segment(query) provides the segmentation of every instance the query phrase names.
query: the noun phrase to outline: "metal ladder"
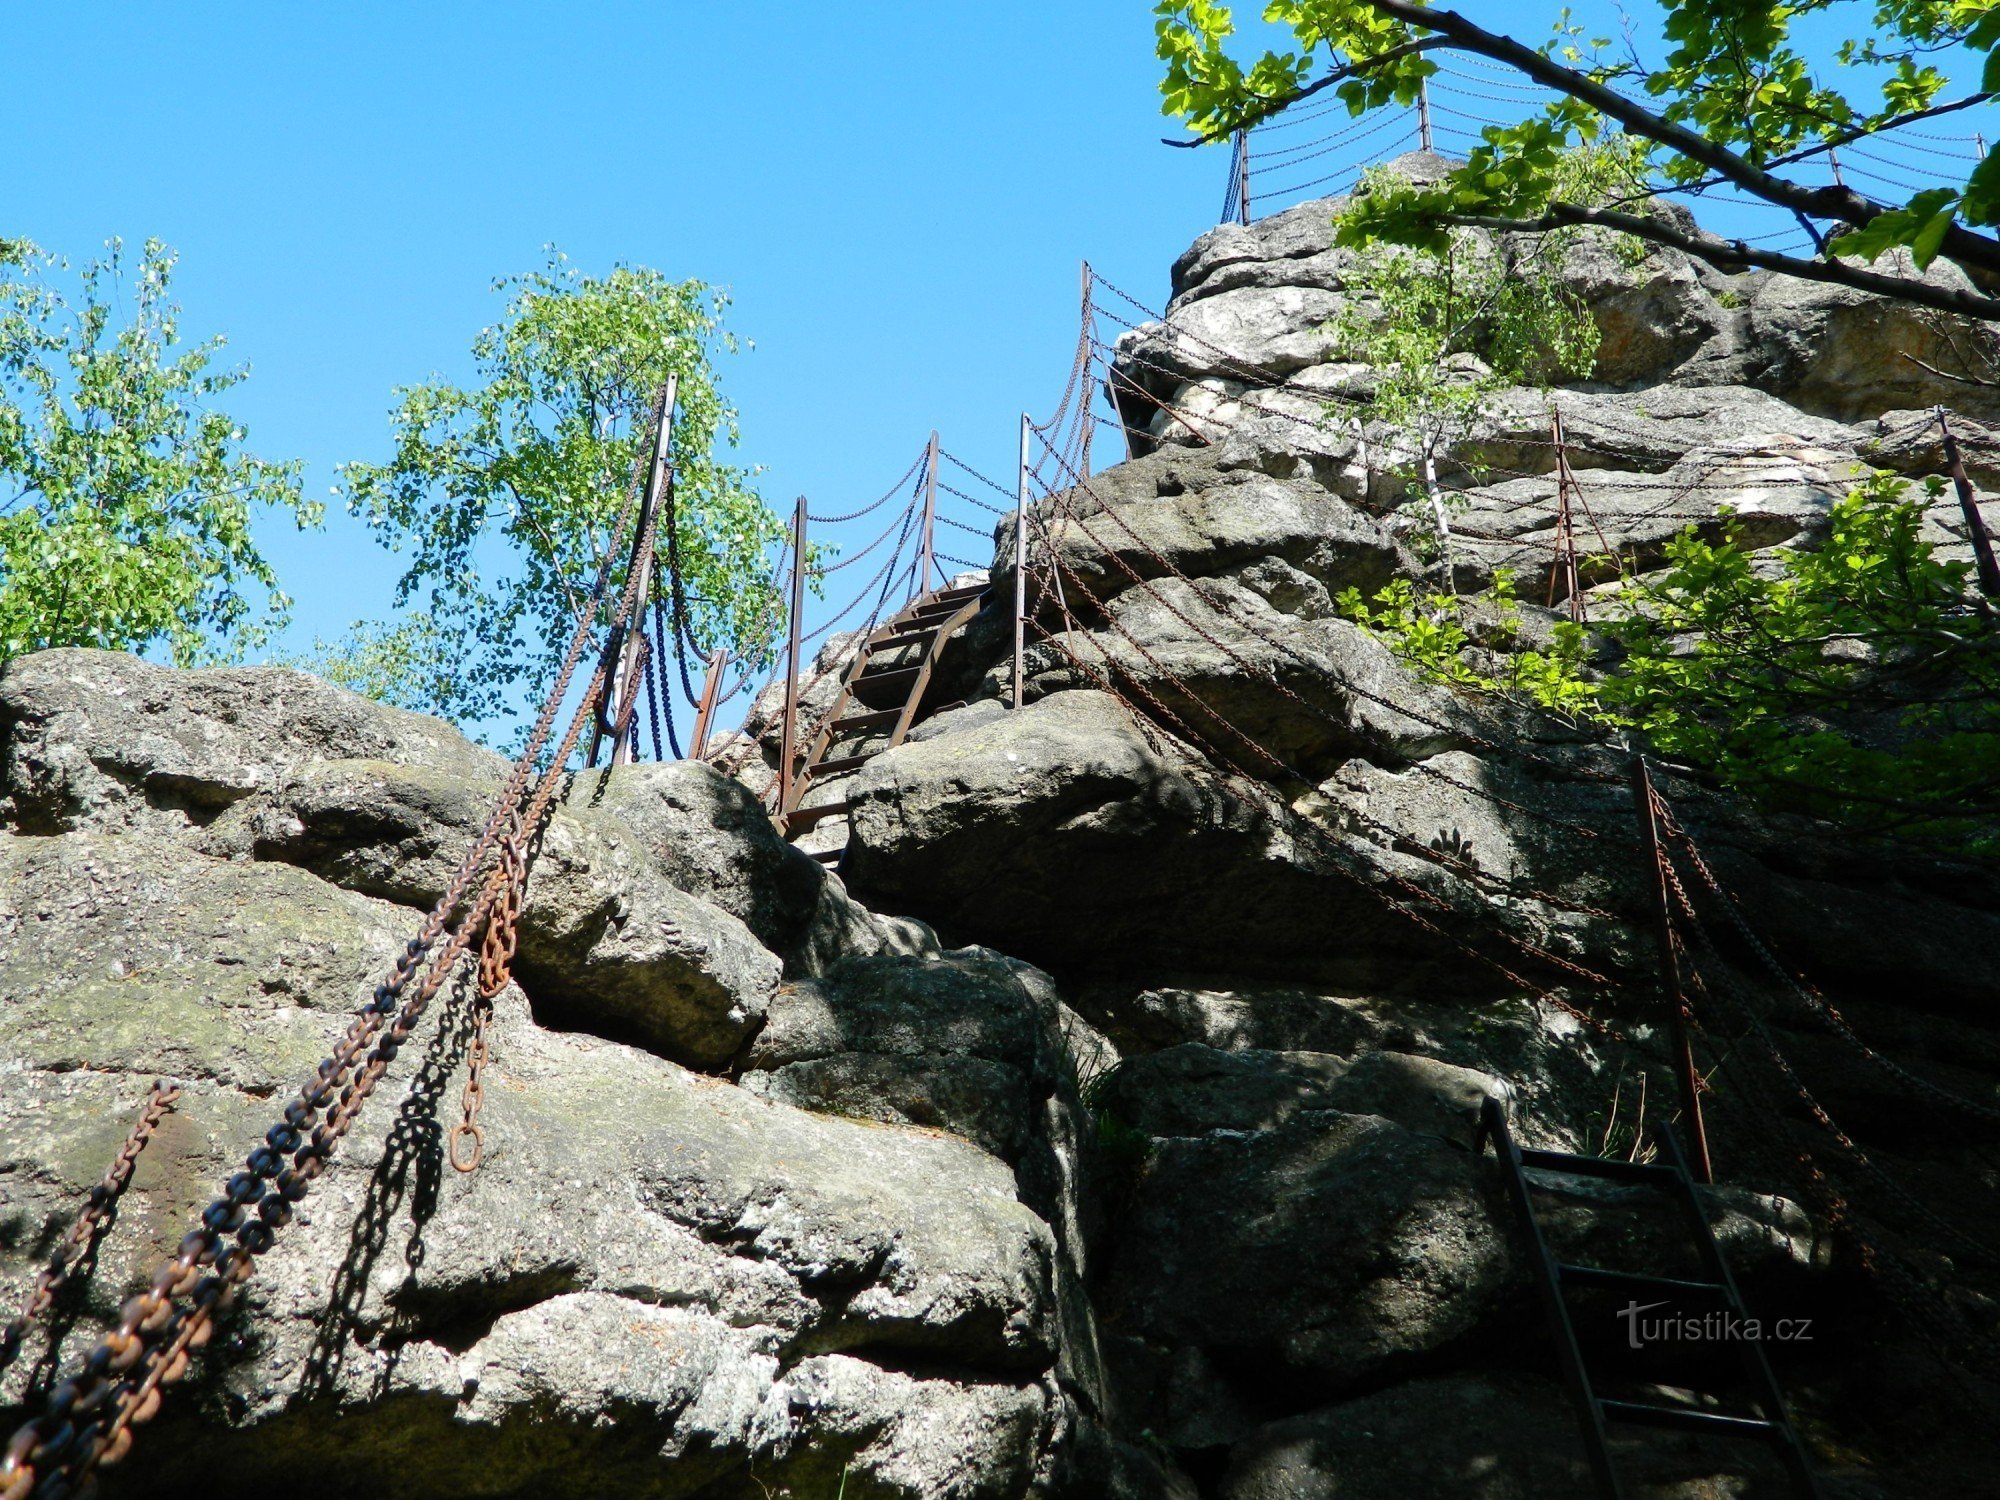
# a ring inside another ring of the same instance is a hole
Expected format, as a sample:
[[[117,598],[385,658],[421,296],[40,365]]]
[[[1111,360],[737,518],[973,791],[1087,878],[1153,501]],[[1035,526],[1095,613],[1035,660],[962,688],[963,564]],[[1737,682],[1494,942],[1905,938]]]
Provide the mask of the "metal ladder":
[[[1483,1105],[1477,1152],[1490,1137],[1500,1162],[1506,1191],[1529,1243],[1533,1269],[1600,1495],[1607,1500],[1620,1500],[1623,1494],[1609,1447],[1606,1424],[1613,1422],[1766,1440],[1776,1448],[1797,1496],[1819,1500],[1802,1442],[1792,1424],[1761,1342],[1747,1339],[1730,1340],[1760,1416],[1746,1417],[1599,1397],[1585,1361],[1565,1292],[1569,1288],[1594,1287],[1630,1292],[1636,1296],[1704,1296],[1715,1299],[1740,1321],[1749,1318],[1732,1274],[1716,1242],[1677,1139],[1664,1125],[1657,1133],[1671,1164],[1645,1164],[1520,1147],[1513,1139],[1503,1104],[1489,1096]],[[1552,1255],[1533,1205],[1525,1169],[1531,1168],[1659,1188],[1676,1201],[1709,1280],[1689,1281],[1562,1263]]]
[[[803,808],[800,804],[810,787],[854,772],[877,755],[902,743],[912,725],[946,641],[979,613],[991,585],[979,584],[938,590],[918,598],[863,640],[834,700],[807,747],[777,817],[788,840],[825,820],[849,812],[851,801],[837,800]],[[814,858],[834,864],[843,850],[821,850]],[[839,741],[880,741],[851,747]],[[857,704],[863,712],[848,713]],[[831,755],[838,744],[843,753]]]

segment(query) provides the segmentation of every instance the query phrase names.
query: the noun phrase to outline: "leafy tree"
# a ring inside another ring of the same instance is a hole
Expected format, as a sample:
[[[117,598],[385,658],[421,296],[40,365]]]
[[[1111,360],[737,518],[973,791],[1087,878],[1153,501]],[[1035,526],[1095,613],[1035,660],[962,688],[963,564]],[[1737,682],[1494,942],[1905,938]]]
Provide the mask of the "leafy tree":
[[[358,621],[336,642],[316,637],[312,650],[304,654],[272,657],[271,664],[298,668],[336,685],[390,705],[425,712],[446,692],[450,669],[442,637],[429,615],[418,611],[393,623]]]
[[[282,625],[289,603],[250,533],[259,506],[290,514],[302,528],[319,525],[323,508],[302,498],[300,464],[266,462],[243,452],[244,429],[212,403],[247,373],[213,366],[223,338],[185,345],[169,288],[176,257],[156,239],[145,242],[135,276],[115,238],[103,258],[76,268],[24,240],[0,241],[0,660],[48,647],[82,645],[137,651],[163,644],[180,665],[241,654]]]
[[[1377,237],[1440,250],[1453,226],[1538,230],[1589,223],[1685,251],[1731,273],[1753,267],[1882,293],[1940,311],[2000,320],[2000,297],[1868,264],[1890,248],[1906,247],[1919,273],[1941,254],[1980,276],[2000,271],[2000,158],[1988,155],[1961,182],[1917,192],[1903,204],[1880,201],[1834,179],[1827,152],[1987,102],[2000,85],[2000,7],[1987,0],[1680,0],[1664,7],[1665,58],[1651,65],[1571,26],[1564,11],[1549,42],[1536,48],[1415,0],[1270,0],[1263,17],[1292,30],[1295,49],[1266,51],[1248,66],[1231,54],[1232,14],[1212,0],[1165,0],[1157,7],[1164,107],[1208,141],[1329,88],[1355,114],[1414,102],[1440,51],[1474,54],[1514,69],[1559,97],[1511,126],[1487,128],[1466,164],[1440,182],[1379,195],[1343,231],[1349,244]],[[1721,187],[1787,209],[1812,230],[1818,253],[1793,255],[1721,238],[1648,210],[1661,192],[1699,193]],[[1607,203],[1566,192],[1560,166],[1566,148],[1598,141],[1613,130],[1646,144],[1651,169],[1642,185]],[[1831,70],[1815,70],[1795,45],[1795,30],[1809,19],[1861,40],[1841,45]],[[1981,89],[1952,98],[1937,58],[1954,50],[1984,60]]]
[[[1968,565],[1940,559],[1923,533],[1923,509],[1898,478],[1878,476],[1832,507],[1828,537],[1816,548],[1753,553],[1731,527],[1716,541],[1689,527],[1667,546],[1667,567],[1646,575],[1628,568],[1615,598],[1618,613],[1596,624],[1620,659],[1603,672],[1589,670],[1582,628],[1559,621],[1551,651],[1514,651],[1518,618],[1506,578],[1488,601],[1418,596],[1403,580],[1367,600],[1348,590],[1342,608],[1426,676],[1472,692],[1512,696],[1612,730],[1634,732],[1660,753],[1752,793],[1768,806],[1831,818],[1864,829],[1913,833],[1967,852],[2000,853],[2000,620],[1967,594]],[[1472,623],[1497,615],[1499,624],[1478,642]]]
[[[420,599],[427,623],[424,651],[441,666],[413,698],[424,708],[467,723],[501,723],[520,710],[523,687],[548,676],[607,546],[633,464],[642,459],[657,389],[670,373],[680,379],[671,453],[676,475],[674,515],[687,628],[701,651],[720,645],[757,651],[774,608],[763,556],[782,528],[751,486],[752,473],[723,461],[737,440],[736,416],[716,386],[715,359],[739,344],[721,325],[727,297],[697,280],[675,282],[649,268],[620,265],[603,277],[585,276],[552,248],[544,269],[494,284],[508,299],[501,319],[473,341],[478,380],[465,388],[439,378],[399,390],[392,416],[396,451],[386,464],[343,464],[340,487],[349,509],[377,529],[384,544],[412,558],[397,587],[398,606]]]
[[[1459,446],[1504,389],[1589,375],[1600,335],[1588,311],[1560,276],[1562,258],[1579,231],[1570,229],[1507,241],[1466,230],[1451,231],[1443,248],[1390,248],[1357,259],[1344,273],[1346,300],[1329,329],[1338,355],[1370,366],[1367,414],[1393,445],[1388,467],[1409,480],[1413,495],[1429,506],[1431,540],[1449,568],[1449,504],[1437,480],[1438,460]],[[1402,180],[1379,168],[1366,174],[1348,213],[1360,213],[1375,194],[1396,192]],[[1348,415],[1343,408],[1329,407],[1329,416]]]

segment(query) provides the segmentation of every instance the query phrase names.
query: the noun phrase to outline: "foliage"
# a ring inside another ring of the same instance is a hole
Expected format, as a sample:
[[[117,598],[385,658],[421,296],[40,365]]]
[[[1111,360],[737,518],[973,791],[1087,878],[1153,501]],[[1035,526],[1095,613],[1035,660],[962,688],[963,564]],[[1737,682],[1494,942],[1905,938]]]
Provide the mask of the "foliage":
[[[1336,602],[1345,616],[1388,643],[1396,653],[1428,679],[1476,693],[1514,696],[1572,720],[1594,717],[1599,711],[1598,690],[1583,674],[1589,647],[1584,628],[1566,620],[1553,624],[1550,649],[1522,649],[1519,605],[1511,573],[1502,569],[1488,593],[1471,600],[1442,592],[1419,594],[1409,579],[1394,579],[1367,601],[1353,586],[1342,591]],[[1487,616],[1478,646],[1468,628],[1481,612]]]
[[[585,276],[552,248],[544,269],[494,284],[508,299],[500,322],[481,331],[472,346],[479,379],[465,388],[439,378],[397,391],[394,454],[386,464],[344,464],[341,483],[350,511],[367,519],[390,548],[412,554],[396,593],[399,606],[420,597],[446,669],[429,684],[424,707],[464,722],[493,722],[519,712],[522,685],[550,674],[610,537],[633,464],[643,458],[656,391],[670,373],[680,380],[672,446],[676,522],[689,628],[700,652],[722,645],[757,652],[774,612],[764,553],[781,528],[752,486],[753,473],[724,461],[738,437],[735,414],[716,385],[715,360],[740,345],[724,328],[725,294],[694,279],[676,282],[649,268],[620,265],[603,277]]]
[[[1668,544],[1665,567],[1649,575],[1626,569],[1618,614],[1597,627],[1623,655],[1607,672],[1591,673],[1582,630],[1559,622],[1555,651],[1522,653],[1496,667],[1474,648],[1463,624],[1482,604],[1435,594],[1418,601],[1407,583],[1392,585],[1367,604],[1350,589],[1341,602],[1348,613],[1428,677],[1473,692],[1510,695],[1609,729],[1632,732],[1662,755],[1750,791],[1766,804],[1878,831],[1908,830],[1971,852],[2000,852],[2000,628],[1991,610],[1968,602],[1968,565],[1941,559],[1923,533],[1923,505],[1906,497],[1901,480],[1878,475],[1832,507],[1828,537],[1816,548],[1752,553],[1731,523],[1716,540],[1690,527]],[[1505,634],[1514,594],[1505,578],[1494,590]]]
[[[179,665],[239,655],[281,625],[289,603],[250,532],[260,506],[289,514],[302,529],[319,524],[322,508],[302,498],[300,464],[265,462],[243,451],[244,429],[213,401],[245,378],[245,370],[214,367],[223,338],[185,344],[169,289],[177,257],[156,239],[145,242],[135,276],[116,238],[104,257],[77,268],[24,240],[0,241],[0,659],[57,645],[137,650],[164,644]]]
[[[338,642],[316,637],[311,651],[299,656],[272,657],[271,664],[296,668],[385,704],[421,712],[429,710],[448,689],[449,665],[445,639],[428,614],[415,613],[395,623],[356,621]]]
[[[1655,186],[1700,191],[1725,167],[1742,190],[1765,194],[1773,171],[1797,160],[1819,167],[1826,145],[1884,131],[1942,103],[1947,77],[1935,59],[1955,49],[1984,59],[1983,90],[2000,88],[2000,7],[1989,0],[1684,0],[1662,8],[1665,56],[1653,65],[1587,35],[1561,10],[1536,64],[1559,96],[1513,124],[1488,127],[1466,164],[1441,183],[1378,196],[1368,210],[1374,233],[1408,245],[1440,249],[1444,215],[1534,220],[1568,199],[1559,166],[1565,148],[1600,141],[1608,127],[1606,88],[1636,103],[1618,122],[1655,145],[1649,164]],[[1465,47],[1519,69],[1524,48],[1442,11],[1431,28],[1418,0],[1270,0],[1263,18],[1292,31],[1293,47],[1268,51],[1247,66],[1229,51],[1236,28],[1230,9],[1207,0],[1164,0],[1156,7],[1163,110],[1209,138],[1270,115],[1309,86],[1318,58],[1333,64],[1322,80],[1353,114],[1414,102],[1443,45]],[[1941,250],[1954,226],[2000,224],[2000,157],[1988,155],[1960,183],[1920,192],[1835,243],[1838,253],[1874,256],[1894,246],[1909,246],[1920,267]],[[1800,24],[1854,38],[1836,51],[1831,69],[1815,70],[1797,47]],[[1850,204],[1821,215],[1830,224],[1856,216]]]
[[[1461,231],[1450,234],[1440,250],[1389,249],[1355,259],[1345,274],[1344,308],[1329,328],[1336,350],[1371,368],[1370,417],[1394,433],[1397,443],[1427,460],[1458,442],[1501,389],[1589,374],[1600,335],[1588,311],[1560,277],[1560,263],[1577,231],[1552,234],[1505,251],[1492,237]],[[1365,175],[1356,203],[1393,190],[1400,180],[1379,168]],[[1337,221],[1342,230],[1363,210],[1357,206]]]
[[[1588,311],[1559,275],[1562,259],[1580,231],[1567,230],[1504,246],[1493,237],[1456,230],[1439,249],[1388,248],[1355,259],[1345,273],[1345,300],[1329,331],[1340,355],[1371,367],[1368,417],[1391,436],[1391,469],[1409,482],[1411,495],[1430,504],[1430,543],[1447,551],[1449,501],[1432,479],[1437,454],[1459,446],[1500,390],[1589,374],[1600,336]],[[1365,175],[1351,207],[1336,221],[1339,239],[1373,196],[1395,190],[1400,180],[1378,167]],[[1604,170],[1581,162],[1572,171]],[[1328,407],[1329,416],[1345,415],[1344,407]]]

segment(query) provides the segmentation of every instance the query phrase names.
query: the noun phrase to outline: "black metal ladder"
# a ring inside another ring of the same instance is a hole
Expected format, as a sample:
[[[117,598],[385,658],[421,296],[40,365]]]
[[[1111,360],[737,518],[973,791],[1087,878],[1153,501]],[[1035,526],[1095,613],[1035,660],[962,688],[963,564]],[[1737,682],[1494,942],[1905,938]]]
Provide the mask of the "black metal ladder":
[[[1671,1164],[1645,1164],[1520,1147],[1513,1139],[1503,1104],[1489,1096],[1483,1105],[1480,1136],[1494,1141],[1506,1191],[1529,1243],[1533,1271],[1577,1412],[1588,1457],[1600,1494],[1607,1500],[1621,1500],[1622,1491],[1609,1446],[1606,1424],[1613,1421],[1718,1435],[1756,1437],[1774,1445],[1799,1497],[1819,1499],[1801,1439],[1792,1425],[1762,1343],[1748,1338],[1731,1340],[1759,1415],[1755,1418],[1599,1397],[1584,1357],[1565,1292],[1566,1288],[1597,1287],[1670,1297],[1695,1294],[1716,1298],[1740,1322],[1749,1318],[1732,1274],[1716,1242],[1677,1139],[1669,1128],[1657,1131]],[[1709,1280],[1690,1281],[1561,1263],[1551,1253],[1532,1202],[1526,1167],[1659,1188],[1676,1199]]]

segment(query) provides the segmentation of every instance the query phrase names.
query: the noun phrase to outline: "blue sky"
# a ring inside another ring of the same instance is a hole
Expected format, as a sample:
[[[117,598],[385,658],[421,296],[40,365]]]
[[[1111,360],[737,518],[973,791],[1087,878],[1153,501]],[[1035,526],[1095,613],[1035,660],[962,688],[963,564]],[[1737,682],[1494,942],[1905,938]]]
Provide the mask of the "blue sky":
[[[384,457],[392,387],[437,372],[466,376],[470,338],[499,311],[491,279],[537,266],[551,240],[592,273],[625,259],[728,286],[734,327],[756,345],[723,372],[767,496],[782,509],[802,490],[829,511],[880,492],[936,425],[950,448],[1005,478],[1020,410],[1053,406],[1071,357],[1080,258],[1149,302],[1163,301],[1168,264],[1214,218],[1222,192],[1223,155],[1164,149],[1146,0],[1026,7],[947,5],[380,3],[134,5],[5,3],[6,89],[0,92],[0,229],[82,258],[110,234],[163,237],[182,254],[177,289],[188,334],[222,331],[253,376],[228,399],[260,455],[306,459],[309,492],[324,496],[340,459]],[[267,525],[260,536],[297,601],[292,647],[387,612],[396,564],[337,509],[315,536]],[[1474,17],[1517,19],[1522,7],[1474,2]]]

